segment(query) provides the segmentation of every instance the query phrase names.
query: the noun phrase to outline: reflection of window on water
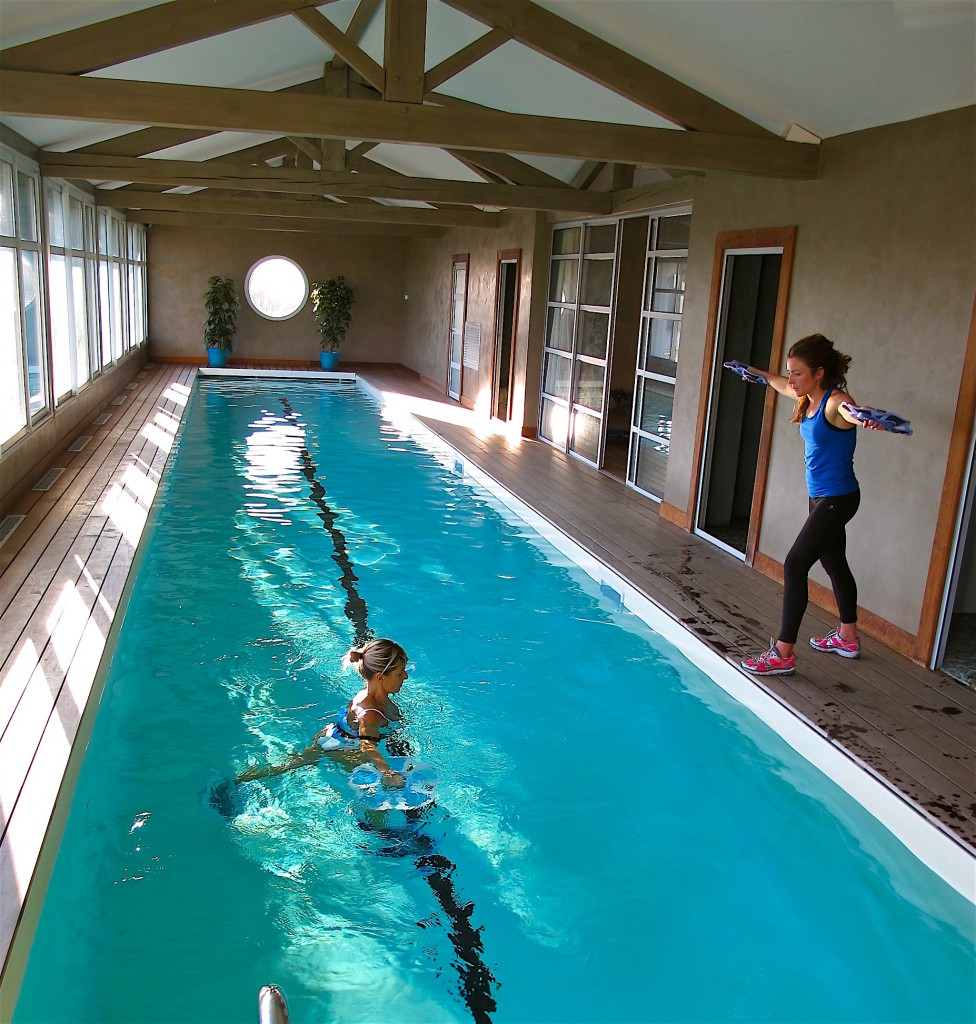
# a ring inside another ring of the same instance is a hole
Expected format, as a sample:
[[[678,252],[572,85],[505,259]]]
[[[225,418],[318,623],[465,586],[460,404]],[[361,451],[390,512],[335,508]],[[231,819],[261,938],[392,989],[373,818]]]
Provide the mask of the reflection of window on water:
[[[267,319],[280,320],[291,318],[304,307],[308,294],[308,283],[304,271],[293,261],[283,256],[270,256],[258,261],[248,272],[245,283],[245,294],[253,309]]]

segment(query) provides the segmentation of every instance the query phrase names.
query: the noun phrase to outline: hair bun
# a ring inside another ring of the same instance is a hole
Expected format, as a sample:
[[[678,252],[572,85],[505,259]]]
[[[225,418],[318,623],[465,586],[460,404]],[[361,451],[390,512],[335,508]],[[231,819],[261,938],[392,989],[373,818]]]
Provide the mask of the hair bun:
[[[353,664],[357,663],[362,660],[364,652],[361,649],[353,648],[349,650],[347,655],[348,661]]]

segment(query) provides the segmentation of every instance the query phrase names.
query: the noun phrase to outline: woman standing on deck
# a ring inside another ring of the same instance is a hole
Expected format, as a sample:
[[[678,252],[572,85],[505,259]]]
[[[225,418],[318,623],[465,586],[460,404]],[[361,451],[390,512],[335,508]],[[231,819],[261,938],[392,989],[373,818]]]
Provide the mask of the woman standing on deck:
[[[852,358],[836,350],[832,342],[819,333],[799,339],[789,350],[786,376],[749,366],[747,372],[763,379],[780,393],[798,400],[791,422],[798,423],[805,448],[806,480],[809,493],[809,515],[784,562],[784,594],[780,634],[767,651],[741,662],[742,667],[755,675],[786,675],[795,673],[795,646],[802,617],[808,602],[808,573],[819,559],[830,578],[839,613],[839,628],[810,640],[813,649],[853,659],[861,656],[857,624],[857,586],[846,558],[846,526],[858,510],[861,495],[853,467],[857,425],[883,430],[879,424],[856,419],[843,405],[855,405],[847,391],[846,374]]]

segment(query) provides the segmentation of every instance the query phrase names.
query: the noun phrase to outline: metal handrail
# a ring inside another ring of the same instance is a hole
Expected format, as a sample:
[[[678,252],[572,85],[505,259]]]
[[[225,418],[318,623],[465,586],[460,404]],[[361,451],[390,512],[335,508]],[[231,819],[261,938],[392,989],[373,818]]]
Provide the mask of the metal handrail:
[[[266,985],[261,988],[258,999],[258,1024],[290,1024],[290,1017],[284,993],[275,985]]]

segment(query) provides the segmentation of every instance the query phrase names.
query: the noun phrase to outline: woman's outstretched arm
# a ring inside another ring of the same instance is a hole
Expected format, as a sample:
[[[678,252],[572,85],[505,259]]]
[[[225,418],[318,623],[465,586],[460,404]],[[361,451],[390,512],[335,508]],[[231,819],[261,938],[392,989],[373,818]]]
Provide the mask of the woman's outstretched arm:
[[[298,769],[304,766],[317,763],[325,753],[323,749],[318,743],[314,743],[303,751],[293,754],[281,764],[250,768],[240,774],[236,780],[238,784],[254,781],[258,779],[274,776]]]

